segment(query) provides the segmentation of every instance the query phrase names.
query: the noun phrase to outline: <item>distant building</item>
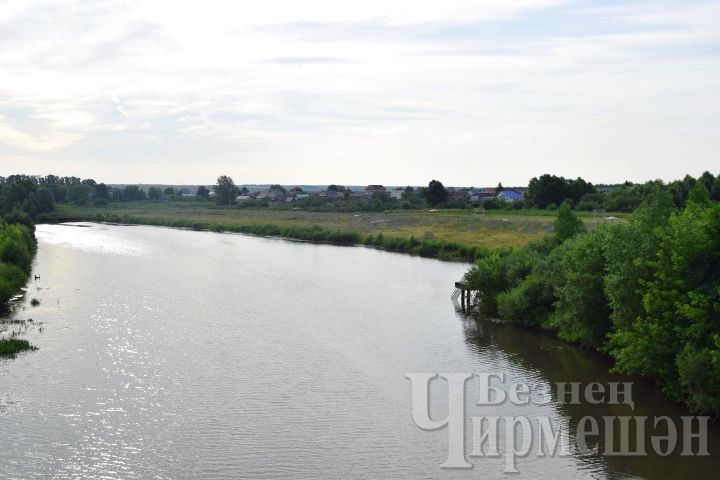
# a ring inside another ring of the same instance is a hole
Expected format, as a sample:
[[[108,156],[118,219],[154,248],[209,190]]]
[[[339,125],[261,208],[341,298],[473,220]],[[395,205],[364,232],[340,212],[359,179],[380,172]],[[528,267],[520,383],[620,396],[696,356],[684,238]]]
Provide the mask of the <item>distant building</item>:
[[[273,196],[272,192],[268,190],[262,190],[264,191],[255,192],[254,194],[254,198],[258,200],[271,200]]]
[[[459,202],[465,202],[469,201],[471,196],[470,195],[467,191],[457,191],[453,190],[455,191],[449,191],[448,194],[448,201]]]
[[[518,201],[522,199],[522,194],[514,190],[509,189],[505,189],[498,194],[497,198],[505,201],[512,202]]]
[[[277,202],[284,201],[287,195],[283,192],[279,190],[275,189],[276,190],[265,190],[254,193],[250,195],[257,200],[264,200],[272,202]]]
[[[248,195],[238,195],[235,200],[239,203],[242,202],[246,201],[251,199],[252,198]]]
[[[497,190],[494,188],[481,188],[477,193],[480,199],[494,198],[497,194]]]
[[[367,185],[369,186],[365,187],[365,192],[370,193],[376,193],[383,192],[383,193],[387,192],[387,191],[384,186],[380,185]]]
[[[319,197],[332,199],[336,199],[343,198],[343,193],[335,190],[325,190],[319,193]]]

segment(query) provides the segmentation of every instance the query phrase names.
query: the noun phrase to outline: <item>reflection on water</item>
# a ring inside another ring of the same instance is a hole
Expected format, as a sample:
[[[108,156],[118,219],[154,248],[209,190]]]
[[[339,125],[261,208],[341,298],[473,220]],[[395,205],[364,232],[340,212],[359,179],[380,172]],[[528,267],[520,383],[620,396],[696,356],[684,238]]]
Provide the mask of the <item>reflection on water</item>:
[[[576,431],[580,419],[587,416],[597,418],[600,429],[596,439],[600,452],[605,450],[605,429],[602,420],[603,416],[647,416],[650,426],[654,417],[669,416],[679,428],[682,424],[681,416],[690,414],[683,408],[665,401],[652,389],[652,385],[639,380],[609,373],[610,361],[597,354],[583,352],[543,333],[520,329],[489,319],[476,320],[467,320],[465,324],[465,334],[467,345],[479,355],[503,355],[519,368],[533,372],[550,384],[561,382],[579,382],[583,387],[592,382],[600,382],[606,385],[610,382],[633,382],[634,409],[625,404],[557,402],[557,407],[562,415],[570,418],[570,432]],[[718,459],[713,456],[714,450],[720,443],[720,431],[716,428],[710,428],[708,441],[711,457],[685,457],[680,455],[681,448],[677,448],[673,454],[666,456],[654,455],[629,457],[609,455],[591,455],[580,457],[588,469],[604,472],[606,478],[625,478],[629,477],[650,478],[717,478]],[[650,435],[651,429],[647,428],[644,443],[648,452],[652,452]],[[613,431],[613,444],[616,449],[620,442],[619,428]],[[631,447],[636,446],[636,440],[632,438]]]
[[[65,224],[63,229],[57,230],[50,228],[42,230],[42,242],[47,245],[59,245],[95,253],[103,253],[127,256],[148,256],[151,250],[149,246],[126,236],[120,237],[102,229],[92,228],[89,224],[78,222]]]
[[[0,363],[0,478],[498,478],[504,462],[477,458],[473,471],[450,471],[438,469],[447,456],[446,431],[424,432],[412,423],[408,372],[503,371],[510,382],[611,381],[605,362],[544,336],[489,322],[468,320],[454,310],[448,294],[467,266],[359,248],[314,245],[244,236],[148,227],[39,225],[39,250],[34,271],[42,278],[31,282],[26,300],[40,298],[40,307],[21,306],[14,318],[43,322],[43,331],[31,327],[26,336],[41,349]],[[519,460],[520,478],[711,478],[719,463],[711,458],[528,458]],[[581,418],[585,414],[601,415],[606,406],[568,405],[557,402],[544,406],[497,406],[492,414]],[[646,389],[635,387],[638,415],[682,414]],[[718,440],[714,430],[710,453]],[[442,401],[433,406],[442,414]],[[613,405],[613,415],[624,407]]]

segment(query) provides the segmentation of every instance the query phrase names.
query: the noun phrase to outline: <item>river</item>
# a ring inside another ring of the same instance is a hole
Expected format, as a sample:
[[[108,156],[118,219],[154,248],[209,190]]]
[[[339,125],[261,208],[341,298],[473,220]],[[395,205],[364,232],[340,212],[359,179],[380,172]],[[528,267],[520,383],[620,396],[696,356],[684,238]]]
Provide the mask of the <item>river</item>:
[[[468,265],[394,254],[361,247],[338,247],[248,236],[142,226],[78,225],[38,225],[39,248],[26,298],[12,316],[25,321],[24,334],[39,350],[0,361],[0,478],[205,478],[380,478],[500,478],[504,459],[472,458],[473,470],[440,469],[448,454],[448,428],[424,432],[412,421],[410,372],[504,372],[507,383],[606,382],[626,380],[609,374],[607,361],[546,336],[493,322],[466,318],[450,300],[453,283],[461,278]],[[619,457],[589,454],[519,458],[517,478],[718,478],[718,428],[710,426],[708,457],[659,456]],[[637,382],[633,387],[634,412],[624,405],[569,405],[556,400],[544,405],[505,404],[489,408],[493,414],[566,419],[573,425],[585,415],[668,415],[675,419],[687,412],[662,400],[647,386]],[[434,418],[443,417],[443,389],[435,382],[431,397]],[[38,307],[29,306],[33,297],[41,301]]]

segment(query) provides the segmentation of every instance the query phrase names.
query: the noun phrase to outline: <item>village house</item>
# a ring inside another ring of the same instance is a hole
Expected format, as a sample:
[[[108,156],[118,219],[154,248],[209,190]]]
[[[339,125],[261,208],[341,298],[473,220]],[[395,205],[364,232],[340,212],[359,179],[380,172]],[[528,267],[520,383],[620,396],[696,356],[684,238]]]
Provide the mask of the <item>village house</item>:
[[[465,202],[469,201],[471,196],[467,191],[461,190],[453,190],[448,192],[448,201],[455,202]]]
[[[483,188],[478,191],[478,195],[479,199],[488,199],[493,198],[497,196],[497,190],[494,188]]]
[[[382,185],[368,185],[364,190],[364,195],[361,195],[366,198],[376,196],[390,196],[390,192]]]
[[[510,189],[506,189],[502,191],[497,195],[498,199],[509,202],[513,202],[521,200],[523,196],[522,194],[514,190]]]
[[[324,198],[334,199],[338,199],[343,198],[343,193],[336,190],[324,190],[319,193],[318,196]]]
[[[284,201],[286,197],[285,193],[279,190],[263,190],[258,192],[254,192],[251,196],[257,200],[263,200],[267,201],[274,202]]]
[[[365,192],[368,193],[372,194],[377,193],[383,193],[387,192],[387,191],[383,185],[367,185],[369,186],[365,187]]]

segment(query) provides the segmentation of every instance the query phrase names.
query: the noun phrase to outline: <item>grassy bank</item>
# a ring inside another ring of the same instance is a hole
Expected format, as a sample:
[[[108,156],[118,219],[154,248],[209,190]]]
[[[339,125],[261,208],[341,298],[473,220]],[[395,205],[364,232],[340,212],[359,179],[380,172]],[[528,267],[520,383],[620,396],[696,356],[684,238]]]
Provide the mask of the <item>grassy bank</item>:
[[[464,261],[471,262],[486,254],[487,249],[480,246],[469,246],[454,242],[431,238],[418,239],[413,236],[407,237],[387,236],[382,233],[366,235],[358,232],[324,228],[318,225],[310,225],[244,224],[235,222],[201,219],[168,218],[160,216],[137,216],[113,213],[94,213],[77,210],[70,214],[56,214],[48,219],[52,221],[89,221],[162,226],[219,232],[241,233],[269,237],[278,237],[311,242],[350,246],[355,245],[363,245],[384,250],[452,261]]]
[[[489,249],[505,246],[520,246],[547,236],[551,231],[555,213],[544,211],[495,211],[483,213],[475,210],[410,210],[364,213],[313,212],[302,210],[269,208],[241,209],[234,207],[218,207],[208,202],[126,202],[119,205],[97,206],[80,206],[58,205],[56,211],[44,218],[48,221],[100,221],[191,228],[202,230],[223,231],[282,237],[308,241],[352,245],[363,244],[387,250],[443,259],[471,261]],[[590,227],[603,221],[588,214],[583,218]]]

